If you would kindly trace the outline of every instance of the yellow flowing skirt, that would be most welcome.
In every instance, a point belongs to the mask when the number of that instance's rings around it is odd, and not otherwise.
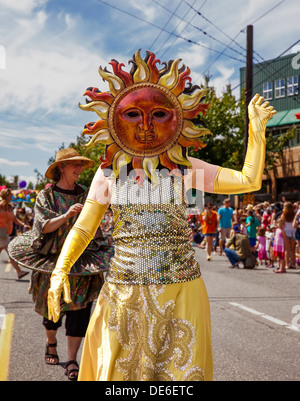
[[[182,283],[142,286],[105,283],[100,294],[86,334],[81,361],[79,375],[79,381],[213,381],[213,369],[211,339],[210,306],[204,282],[201,277],[194,280]]]

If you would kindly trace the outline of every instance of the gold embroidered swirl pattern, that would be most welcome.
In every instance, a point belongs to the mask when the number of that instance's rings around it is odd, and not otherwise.
[[[175,305],[175,301],[171,299],[160,307],[157,298],[165,289],[166,285],[156,286],[126,286],[118,284],[106,284],[102,289],[102,293],[112,309],[109,324],[110,330],[115,331],[121,347],[128,351],[128,356],[117,358],[116,363],[116,368],[123,373],[126,381],[178,380],[177,376],[183,377],[187,380],[204,380],[204,373],[201,368],[192,365],[193,348],[196,339],[195,330],[191,323],[186,320],[172,318]]]

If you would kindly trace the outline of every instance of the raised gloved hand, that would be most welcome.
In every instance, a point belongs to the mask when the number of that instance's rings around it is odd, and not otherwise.
[[[241,172],[226,168],[220,167],[216,176],[214,183],[214,192],[222,194],[235,194],[256,191],[261,188],[262,177],[264,168],[265,158],[265,146],[266,142],[265,137],[265,132],[267,123],[273,116],[277,112],[269,104],[269,102],[264,102],[264,98],[257,94],[256,94],[250,103],[248,108],[249,116],[249,135],[247,151],[243,168]]]
[[[68,278],[68,274],[74,264],[83,252],[93,238],[105,213],[107,206],[91,199],[87,199],[79,216],[76,222],[66,238],[55,268],[51,275],[50,286],[48,293],[48,319],[57,322],[60,316],[60,302],[62,291],[65,303],[71,303],[70,292],[70,286]]]

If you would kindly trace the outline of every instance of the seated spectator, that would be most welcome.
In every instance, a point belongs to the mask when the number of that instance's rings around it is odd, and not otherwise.
[[[224,251],[229,260],[231,264],[230,268],[239,268],[239,262],[243,262],[247,268],[254,267],[252,263],[247,263],[248,260],[252,259],[253,256],[249,239],[246,235],[240,233],[240,228],[238,224],[233,227],[233,235],[226,244]],[[230,247],[233,246],[233,249]]]
[[[200,245],[203,241],[204,237],[201,231],[196,228],[194,228],[193,231],[193,240],[195,243],[197,247],[201,247]]]

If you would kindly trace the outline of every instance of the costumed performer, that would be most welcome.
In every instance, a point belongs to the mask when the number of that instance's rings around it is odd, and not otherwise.
[[[105,157],[93,180],[88,196],[80,216],[67,238],[51,278],[51,286],[48,293],[49,314],[55,322],[60,314],[59,304],[62,292],[66,302],[70,301],[68,272],[90,241],[107,207],[111,205],[114,215],[114,238],[115,253],[88,327],[79,373],[79,380],[112,381],[213,380],[213,368],[209,301],[204,283],[189,238],[184,192],[193,187],[211,193],[230,194],[258,190],[261,185],[265,156],[265,131],[267,122],[276,111],[257,94],[249,105],[250,120],[248,149],[242,172],[209,164],[186,156],[186,146],[204,147],[200,137],[209,133],[197,117],[200,112],[204,116],[208,107],[203,101],[206,90],[191,86],[190,70],[184,66],[179,68],[180,60],[170,61],[159,71],[154,53],[147,51],[144,60],[138,50],[131,61],[133,67],[129,73],[122,69],[123,65],[112,59],[113,73],[100,67],[99,73],[109,84],[110,92],[101,92],[96,88],[89,88],[85,93],[91,100],[80,109],[96,112],[101,119],[95,123],[88,123],[82,134],[93,135],[88,147],[98,143],[107,145]],[[197,179],[199,170],[204,172],[204,180]]]
[[[107,241],[102,237],[101,229],[97,227],[97,234],[69,272],[70,294],[70,303],[62,302],[60,306],[61,311],[56,323],[48,319],[47,295],[50,284],[50,277],[67,236],[81,211],[87,195],[87,188],[80,184],[76,183],[82,171],[94,165],[93,161],[81,155],[73,148],[67,148],[57,152],[55,162],[50,165],[44,175],[55,183],[38,193],[35,205],[35,216],[32,230],[15,238],[9,245],[9,255],[22,266],[33,270],[31,281],[30,292],[32,294],[36,312],[43,316],[43,325],[45,329],[47,338],[45,357],[45,363],[56,366],[59,362],[56,337],[57,331],[62,324],[62,318],[66,314],[66,335],[68,339],[68,360],[65,366],[65,372],[70,380],[76,380],[78,375],[77,353],[86,331],[89,320],[92,303],[98,296],[103,283],[103,273],[108,267],[113,248],[107,246]]]

